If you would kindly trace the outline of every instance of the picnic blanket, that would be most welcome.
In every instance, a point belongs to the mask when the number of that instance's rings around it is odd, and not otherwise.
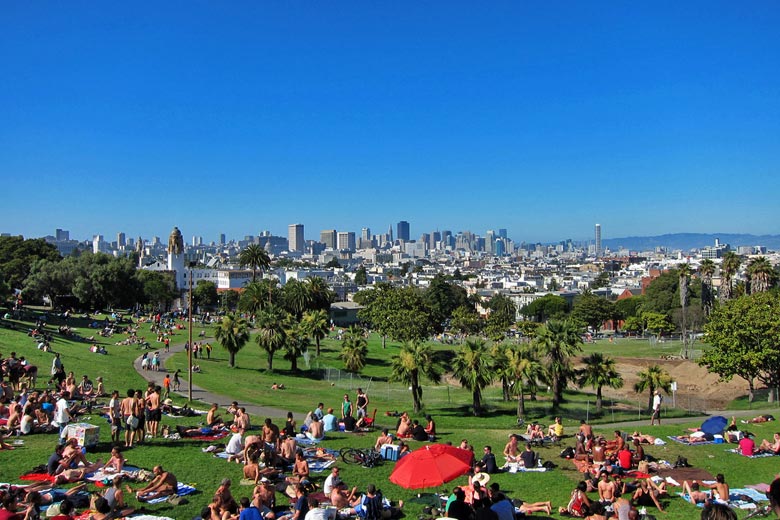
[[[683,436],[667,436],[671,440],[683,444],[687,446],[694,446],[710,444],[714,444],[716,442],[713,440],[706,440],[694,442],[690,442],[687,437]]]
[[[776,455],[770,452],[762,452],[756,453],[752,455],[743,455],[739,448],[732,449],[728,449],[724,451],[734,453],[749,458],[757,458],[772,457]]]
[[[137,472],[140,468],[132,466],[124,466],[122,472],[113,472],[105,471],[101,467],[101,469],[87,476],[86,479],[93,482],[113,481],[114,477],[118,475],[131,476],[133,472]]]
[[[705,470],[700,468],[694,468],[681,467],[677,468],[661,469],[657,470],[657,475],[662,478],[667,479],[668,476],[680,483],[686,480],[690,481],[694,480],[705,481],[714,481],[714,478],[712,474]]]
[[[335,464],[335,460],[331,459],[332,460],[324,460],[317,459],[313,460],[308,460],[309,468],[310,472],[321,472]]]
[[[55,480],[55,476],[48,475],[48,473],[29,473],[19,477],[20,480],[31,481],[44,481],[53,483]]]
[[[191,494],[195,492],[196,488],[190,485],[178,482],[178,486],[176,495],[183,496]],[[162,503],[167,501],[169,497],[166,496],[153,499],[146,502],[148,504],[153,504]]]

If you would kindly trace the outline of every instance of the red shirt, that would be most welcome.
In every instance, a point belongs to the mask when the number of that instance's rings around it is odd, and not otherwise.
[[[751,438],[747,437],[743,437],[739,443],[739,447],[742,455],[746,456],[750,456],[754,455],[755,449],[755,442]]]
[[[630,469],[632,465],[632,455],[629,449],[624,449],[619,451],[617,455],[619,463],[622,468],[626,470]]]

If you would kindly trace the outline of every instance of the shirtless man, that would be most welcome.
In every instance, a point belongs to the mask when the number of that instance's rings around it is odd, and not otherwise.
[[[96,471],[103,467],[102,460],[98,460],[93,464],[82,466],[71,469],[65,469],[55,477],[54,484],[59,485],[77,482],[84,480],[87,475]]]
[[[605,470],[600,473],[600,480],[598,486],[599,499],[602,504],[606,505],[614,502],[617,492],[616,483],[610,480],[608,474]]]
[[[298,451],[295,456],[295,460],[292,471],[292,476],[286,479],[286,484],[297,484],[304,480],[309,478],[310,472],[308,463],[306,460],[302,451]]]
[[[411,429],[411,420],[409,417],[407,412],[403,412],[399,419],[398,426],[396,434],[399,437],[405,437],[409,436],[409,433]]]
[[[622,434],[619,430],[615,430],[614,433],[614,441],[613,439],[614,446],[612,450],[616,453],[622,450],[625,445],[625,441],[622,436]]]
[[[172,495],[176,493],[178,486],[177,478],[171,473],[163,470],[162,466],[157,465],[152,469],[155,476],[149,484],[136,492],[136,497],[138,501],[145,502],[157,498]]]
[[[314,420],[309,424],[309,428],[305,434],[309,439],[317,441],[324,439],[324,426],[322,421],[312,419]]]
[[[383,428],[381,435],[377,439],[375,443],[374,449],[379,451],[383,445],[388,444],[393,444],[393,436],[389,435],[389,431],[387,428]]]
[[[759,450],[776,454],[780,454],[780,433],[774,433],[773,440],[772,442],[765,439],[762,441],[759,447]]]
[[[517,435],[511,434],[508,442],[503,450],[503,454],[507,462],[512,463],[519,461],[520,451],[518,445],[518,440]]]
[[[207,413],[206,424],[209,427],[213,428],[221,425],[222,423],[221,415],[217,413],[219,408],[218,403],[213,403]]]
[[[335,486],[333,488],[330,495],[331,505],[339,509],[350,508],[357,492],[357,486],[350,491],[348,491],[346,486],[342,481]]]
[[[687,494],[691,503],[695,505],[700,503],[704,503],[709,499],[708,494],[702,491],[701,492],[699,483],[694,479],[690,484],[687,480],[683,482],[683,492]]]
[[[67,442],[63,451],[61,464],[66,468],[74,468],[79,464],[86,466],[90,464],[84,455],[81,448],[78,444],[78,440],[75,438],[70,438]]]
[[[286,463],[290,464],[295,462],[296,458],[296,454],[297,442],[294,437],[287,437],[281,442],[280,449],[280,456]]]
[[[127,397],[122,400],[120,404],[120,412],[123,420],[127,427],[125,431],[125,447],[132,447],[134,439],[134,431],[127,423],[128,419],[132,416],[137,418],[138,416],[137,403],[135,399],[135,391],[131,389],[127,391]]]
[[[729,485],[725,481],[724,475],[720,473],[716,475],[716,482],[707,486],[712,490],[712,498],[717,500],[723,503],[728,502],[730,493]]]
[[[590,451],[593,447],[593,431],[591,426],[585,420],[581,420],[579,431],[584,437],[584,442],[586,451]]]
[[[278,452],[280,445],[280,431],[278,427],[274,424],[270,418],[266,418],[262,429],[264,442],[270,447]]]
[[[157,437],[159,427],[159,423],[161,419],[160,398],[160,393],[161,389],[158,385],[154,387],[150,386],[146,396],[146,417],[147,433],[154,438]]]

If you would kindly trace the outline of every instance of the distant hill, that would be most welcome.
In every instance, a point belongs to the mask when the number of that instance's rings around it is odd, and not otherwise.
[[[647,251],[659,246],[674,250],[682,250],[686,251],[714,245],[716,238],[723,244],[728,244],[733,248],[740,246],[763,246],[771,250],[780,250],[780,235],[764,235],[717,233],[712,234],[698,233],[678,233],[656,236],[612,238],[602,240],[603,247],[607,247],[612,251],[616,251],[622,247],[634,251]]]

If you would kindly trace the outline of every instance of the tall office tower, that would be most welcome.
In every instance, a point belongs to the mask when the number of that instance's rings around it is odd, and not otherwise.
[[[304,252],[305,245],[304,234],[304,224],[290,224],[288,227],[288,243],[289,251],[294,252]]]
[[[507,229],[505,228],[499,228],[498,231],[498,236],[504,239],[508,238],[507,231]]]
[[[354,251],[356,248],[356,238],[354,232],[338,232],[337,237],[337,245],[339,250],[347,250]]]
[[[320,234],[320,242],[324,244],[326,248],[335,249],[337,244],[337,234],[336,230],[322,230]]]
[[[445,230],[441,232],[441,237],[443,248],[450,247],[454,247],[454,239],[451,231],[447,230]]]
[[[219,243],[222,247],[223,246],[226,244],[226,235],[223,233],[219,235]]]
[[[601,229],[601,225],[597,223],[595,226],[595,257],[602,257],[602,246]]]
[[[121,232],[120,231],[117,235],[117,245],[120,247],[125,247],[126,245],[126,237],[125,233]]]
[[[397,225],[397,239],[402,240],[409,243],[410,237],[410,227],[408,221],[400,221]]]
[[[505,255],[505,247],[504,240],[500,237],[495,240],[494,251],[496,256],[500,257]]]
[[[434,231],[430,236],[429,250],[433,250],[437,248],[437,243],[441,242],[442,237],[440,232],[438,231]]]
[[[430,236],[431,235],[427,233],[423,233],[420,237],[419,242],[423,244],[425,248],[429,248]]]
[[[392,225],[389,225],[388,230],[389,242],[392,244],[394,241],[393,234]]]
[[[361,239],[365,241],[370,241],[371,237],[371,233],[370,228],[366,227],[363,227],[361,231]]]
[[[104,241],[104,239],[103,235],[94,235],[93,238],[93,254],[96,254],[100,252]]]
[[[55,233],[55,237],[57,241],[65,241],[69,240],[69,231],[60,229],[58,228]]]
[[[485,240],[485,251],[488,253],[495,253],[495,247],[494,249],[496,238],[494,230],[487,230]]]

